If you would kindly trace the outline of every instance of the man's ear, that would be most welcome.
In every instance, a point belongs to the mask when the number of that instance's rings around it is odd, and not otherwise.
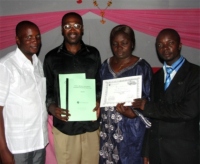
[[[18,45],[20,45],[20,38],[19,40],[18,36],[15,37],[16,43]]]
[[[182,43],[180,43],[179,45],[179,49],[180,51],[182,47]]]
[[[64,32],[62,26],[61,28],[61,32],[62,36],[64,36]]]
[[[84,27],[82,27],[82,35],[84,35]]]

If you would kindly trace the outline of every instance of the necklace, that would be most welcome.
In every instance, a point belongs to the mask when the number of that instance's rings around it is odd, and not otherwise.
[[[131,62],[130,58],[128,61],[120,64],[120,63],[115,60],[114,61],[115,64],[119,65],[118,67],[118,71],[119,70],[125,66],[126,65],[130,63]]]
[[[124,66],[130,62],[131,61],[124,63],[119,66],[119,69],[123,68],[123,66]]]

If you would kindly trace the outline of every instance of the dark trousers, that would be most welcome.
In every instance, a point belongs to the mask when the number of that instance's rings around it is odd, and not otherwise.
[[[46,148],[42,149],[31,152],[19,154],[14,154],[15,164],[45,164],[46,150],[44,149]]]

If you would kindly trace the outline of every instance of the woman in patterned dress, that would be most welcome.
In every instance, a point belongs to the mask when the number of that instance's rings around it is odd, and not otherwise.
[[[100,164],[143,164],[143,159],[141,152],[143,139],[146,127],[140,117],[137,117],[130,107],[126,107],[121,104],[117,104],[117,108],[114,106],[101,108],[101,116],[100,149]],[[110,43],[113,54],[113,56],[104,61],[100,70],[100,76],[102,81],[108,79],[113,79],[117,78],[133,76],[138,75],[142,75],[142,97],[148,99],[150,91],[150,83],[152,75],[152,70],[149,64],[143,59],[132,54],[135,47],[135,38],[134,31],[129,26],[123,25],[118,25],[112,29],[110,36]]]

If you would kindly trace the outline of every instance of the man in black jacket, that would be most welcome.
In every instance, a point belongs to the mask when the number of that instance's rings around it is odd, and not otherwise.
[[[71,12],[64,15],[62,19],[62,34],[64,38],[64,42],[58,47],[52,50],[45,56],[44,65],[44,72],[46,77],[47,83],[47,98],[46,102],[47,104],[48,112],[53,115],[53,132],[56,157],[58,164],[64,164],[68,163],[73,164],[78,164],[82,163],[93,164],[98,163],[99,155],[99,121],[89,121],[69,122],[67,121],[70,116],[67,109],[61,109],[59,106],[58,94],[59,94],[58,80],[57,79],[59,74],[85,73],[87,79],[96,79],[97,99],[100,89],[99,84],[98,73],[101,63],[100,55],[98,50],[94,47],[84,44],[82,40],[83,30],[83,22],[82,18],[78,13]],[[99,103],[97,103],[96,109],[100,110],[99,109]],[[92,111],[95,107],[91,106]]]
[[[200,96],[200,67],[188,62],[180,53],[182,45],[180,41],[180,37],[176,30],[170,29],[163,29],[158,35],[156,41],[156,48],[160,58],[164,60],[164,65],[153,77],[153,85],[151,89],[151,101],[147,101],[142,99],[138,99],[134,100],[133,105],[134,108],[140,108],[145,116],[151,118],[152,126],[148,131],[146,149],[149,154],[149,158],[150,164],[199,164],[199,116],[200,102],[199,104]],[[169,68],[173,71],[168,72]]]

